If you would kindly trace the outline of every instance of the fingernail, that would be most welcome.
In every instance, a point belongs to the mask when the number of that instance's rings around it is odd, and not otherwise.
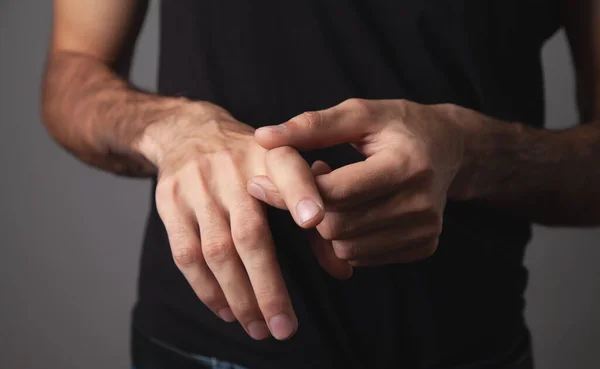
[[[304,199],[297,204],[296,211],[297,215],[299,219],[302,224],[306,223],[318,215],[322,208],[315,202],[309,199]]]
[[[249,334],[253,339],[257,340],[261,340],[267,338],[269,335],[269,330],[265,322],[263,321],[255,321],[248,324],[247,329]]]
[[[265,193],[261,187],[257,184],[253,182],[249,182],[251,183],[248,186],[248,192],[254,197],[262,201],[265,201],[266,197]]]
[[[274,133],[279,134],[284,133],[287,131],[287,127],[283,124],[281,124],[279,125],[268,126],[262,127],[257,129],[257,131],[261,130],[263,131],[267,131],[271,133]]]
[[[223,308],[218,311],[218,316],[222,319],[227,322],[232,322],[236,320],[236,319],[232,311],[229,307],[225,307],[227,308]]]
[[[294,326],[290,317],[284,314],[280,314],[271,318],[269,321],[270,330],[274,337],[279,340],[283,340],[289,338],[293,334],[294,330]]]

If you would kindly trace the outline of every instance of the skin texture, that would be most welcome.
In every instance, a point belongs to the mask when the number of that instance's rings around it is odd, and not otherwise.
[[[174,261],[200,299],[225,321],[238,321],[253,339],[263,339],[271,335],[278,339],[287,339],[296,331],[298,323],[278,264],[263,205],[246,191],[247,182],[254,176],[266,174],[265,164],[269,163],[271,178],[283,183],[287,180],[297,202],[291,209],[295,220],[305,228],[312,228],[323,219],[324,211],[310,168],[297,151],[288,149],[267,151],[255,142],[253,128],[237,120],[222,108],[207,102],[161,96],[140,91],[126,81],[135,39],[143,21],[147,2],[132,0],[56,0],[52,40],[47,62],[43,90],[43,120],[48,131],[61,145],[86,163],[117,174],[133,176],[158,176],[156,199],[158,211],[167,231]],[[334,277],[347,278],[351,272],[348,265],[330,257],[321,262]]]
[[[331,171],[322,163],[318,163],[326,173],[316,177],[316,183],[325,204],[326,215],[317,228],[322,243],[329,242],[336,256],[354,266],[370,266],[412,261],[427,258],[435,252],[442,227],[442,216],[446,200],[446,195],[462,161],[464,149],[462,130],[448,119],[447,110],[451,108],[443,105],[432,108],[406,101],[386,100],[371,101],[352,99],[326,110],[304,113],[279,126],[258,129],[255,133],[256,140],[266,149],[287,145],[300,149],[311,149],[332,146],[342,143],[350,143],[368,159]],[[285,207],[286,194],[281,195],[282,202],[270,201],[274,206]],[[276,195],[266,197],[275,200]]]
[[[600,226],[600,57],[600,6],[591,1],[577,0],[563,3],[564,23],[570,40],[577,72],[579,106],[586,125],[562,131],[553,131],[532,128],[517,122],[502,122],[474,111],[451,104],[427,106],[404,100],[375,101],[352,99],[326,110],[306,112],[281,125],[261,128],[255,132],[256,140],[266,149],[289,147],[304,150],[350,143],[368,159],[317,176],[316,183],[324,201],[326,212],[324,219],[317,227],[319,236],[315,242],[333,250],[336,256],[354,266],[370,266],[419,260],[428,257],[435,251],[442,228],[442,214],[447,199],[480,201],[529,220],[547,225],[566,226]],[[282,208],[287,206],[286,193],[277,193],[275,181],[263,197],[268,204]],[[269,179],[257,177],[256,182],[266,183]]]
[[[200,299],[226,321],[237,320],[256,340],[272,335],[281,340],[292,336],[298,325],[276,258],[261,201],[290,210],[297,224],[310,230],[315,254],[320,264],[335,278],[348,278],[352,273],[352,267],[413,261],[433,254],[442,225],[441,216],[447,198],[481,200],[541,223],[568,225],[596,225],[600,223],[599,122],[600,71],[598,13],[590,0],[565,1],[565,20],[577,70],[579,101],[587,126],[561,132],[532,129],[518,123],[506,124],[467,109],[451,105],[426,106],[404,100],[368,101],[354,99],[323,111],[304,113],[284,124],[284,130],[255,129],[237,120],[222,108],[206,102],[155,95],[137,89],[126,81],[136,37],[142,24],[147,2],[142,0],[55,0],[54,25],[43,87],[43,116],[45,126],[58,143],[87,164],[121,175],[159,177],[156,197],[158,210],[167,230],[174,260]],[[332,172],[325,163],[317,162],[310,169],[295,150],[341,143],[350,142],[369,159]]]

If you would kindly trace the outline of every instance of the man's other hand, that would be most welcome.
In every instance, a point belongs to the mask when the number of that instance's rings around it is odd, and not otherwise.
[[[435,252],[442,229],[443,212],[449,190],[463,159],[463,133],[456,121],[478,113],[452,105],[423,105],[403,100],[383,100],[375,101],[352,99],[326,110],[304,113],[281,125],[259,128],[255,133],[256,140],[263,147],[270,150],[286,147],[307,150],[349,143],[367,158],[363,161],[348,165],[332,171],[321,161],[316,165],[323,174],[316,176],[317,187],[324,201],[326,213],[324,219],[317,227],[321,243],[330,242],[335,256],[354,266],[369,266],[416,261],[429,257]],[[289,207],[289,191],[277,193],[275,189],[280,188],[278,179],[270,176],[255,178],[257,186],[271,180],[273,186],[264,186],[266,203],[280,207]]]
[[[293,213],[296,221],[307,227],[313,227],[321,221],[324,215],[322,203],[314,182],[314,177],[308,165],[295,150],[268,151],[255,143],[253,128],[236,120],[225,110],[209,103],[192,102],[188,110],[174,119],[169,119],[148,125],[138,144],[140,152],[158,168],[158,183],[156,191],[156,201],[158,212],[165,225],[175,262],[197,295],[209,308],[226,321],[238,320],[252,338],[259,339],[267,338],[270,332],[276,339],[287,339],[295,333],[298,323],[278,263],[263,204],[248,194],[246,186],[251,177],[266,174],[265,163],[267,154],[271,159],[273,173],[284,172],[283,176],[294,180],[287,185],[302,198],[310,198],[314,202],[304,208],[299,205]]]

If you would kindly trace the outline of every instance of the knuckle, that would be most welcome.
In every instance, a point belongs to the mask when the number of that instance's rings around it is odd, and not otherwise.
[[[234,251],[234,247],[230,242],[222,241],[214,241],[202,246],[202,248],[205,260],[209,264],[219,267],[225,264],[229,260],[233,257]]]
[[[349,98],[344,101],[343,104],[348,106],[350,107],[359,108],[364,106],[367,105],[367,100],[359,98]]]
[[[230,148],[225,148],[219,150],[214,153],[215,158],[221,163],[227,165],[232,165],[236,163],[238,161],[239,157],[236,152]]]
[[[235,315],[239,317],[241,321],[245,321],[250,320],[251,317],[256,316],[260,316],[260,312],[259,312],[256,304],[253,300],[245,299],[239,299],[230,304],[231,309],[235,312]]]
[[[322,122],[322,118],[320,113],[316,111],[308,111],[303,113],[298,117],[298,118],[301,124],[305,126],[308,130],[313,130],[317,129],[321,126]]]
[[[458,107],[458,105],[451,103],[441,103],[434,106],[440,110],[440,113],[442,113],[451,117],[456,117],[458,113],[464,111]]]
[[[211,169],[210,167],[211,165],[208,158],[204,157],[200,157],[189,161],[181,168],[181,175],[183,180],[190,181],[194,184],[192,185],[198,186],[205,187],[206,173],[210,173]]]
[[[155,197],[157,205],[162,204],[166,202],[172,202],[177,196],[179,185],[178,181],[173,177],[167,177],[160,180],[156,186]]]
[[[177,248],[172,251],[174,261],[176,265],[180,268],[186,268],[196,263],[198,259],[198,250],[194,247],[184,247],[182,248]]]
[[[342,103],[345,105],[350,109],[357,113],[365,115],[369,115],[371,112],[371,104],[369,100],[358,98],[351,98],[346,100]]]
[[[210,306],[214,306],[219,305],[222,299],[222,294],[221,290],[219,286],[211,283],[212,284],[201,285],[196,292],[196,294],[201,301],[206,305],[210,307]]]
[[[236,227],[232,231],[232,236],[235,244],[240,246],[247,250],[253,248],[261,246],[261,241],[265,239],[264,235],[268,230],[265,224],[261,222],[246,222],[246,224]]]
[[[273,295],[269,295],[258,299],[260,306],[261,310],[264,314],[268,316],[283,312],[289,310],[289,303],[285,297]]]
[[[413,201],[413,208],[416,213],[429,214],[435,214],[435,201],[432,195],[427,192],[423,192],[414,196]]]

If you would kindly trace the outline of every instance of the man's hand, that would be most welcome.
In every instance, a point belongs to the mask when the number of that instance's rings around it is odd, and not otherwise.
[[[252,197],[251,192],[261,198],[260,189],[249,180],[267,173],[276,180],[281,191],[288,193],[291,212],[296,222],[303,228],[314,228],[324,217],[324,206],[314,182],[314,176],[306,162],[295,149],[284,148],[267,151],[256,143],[253,128],[236,120],[224,109],[206,102],[190,102],[188,108],[180,112],[178,119],[161,121],[150,124],[134,148],[158,168],[158,182],[156,190],[157,210],[166,227],[174,261],[200,299],[225,321],[239,321],[252,338],[261,339],[268,337],[270,331],[276,339],[287,339],[296,331],[298,323],[278,263],[263,204]],[[317,257],[326,270],[336,278],[346,275],[337,271],[349,267],[318,252]]]
[[[263,205],[247,193],[247,181],[254,176],[264,174],[267,151],[255,142],[252,128],[237,121],[223,109],[208,103],[192,103],[187,114],[181,115],[180,119],[151,124],[146,129],[138,145],[139,151],[158,168],[158,183],[156,193],[157,208],[166,228],[175,262],[201,300],[225,321],[238,320],[254,339],[265,339],[271,332],[277,339],[285,339],[295,333],[297,322],[278,264]],[[273,176],[288,178],[294,182],[288,184],[295,194],[309,196],[314,202],[294,207],[293,213],[297,222],[305,227],[314,227],[323,217],[322,205],[309,167],[296,150],[275,150],[267,154],[273,163]]]
[[[460,115],[477,113],[451,105],[436,105],[428,106],[402,100],[371,101],[352,99],[326,110],[304,113],[279,126],[264,127],[255,131],[255,138],[260,145],[269,150],[289,146],[303,150],[321,148],[349,142],[366,157],[364,161],[346,166],[330,172],[324,163],[318,162],[312,167],[321,167],[316,171],[327,174],[316,176],[316,183],[325,204],[326,215],[317,228],[322,238],[331,241],[336,256],[355,266],[366,266],[413,261],[426,258],[435,252],[442,227],[442,216],[449,190],[463,159],[463,132],[455,121]],[[268,176],[274,186],[263,186],[266,194],[264,200],[274,206],[289,207],[288,193],[275,191],[280,187],[276,179]],[[255,182],[264,184],[267,180],[260,176]]]
[[[146,93],[135,88],[120,76],[127,75],[136,36],[141,27],[148,2],[141,0],[55,0],[53,35],[44,77],[43,102],[43,122],[55,140],[80,159],[96,167],[122,175],[141,176],[158,176],[157,206],[166,227],[175,260],[196,293],[208,307],[228,321],[237,319],[254,338],[265,338],[270,332],[278,339],[288,338],[296,329],[297,323],[276,258],[262,205],[248,194],[247,182],[253,175],[265,174],[265,161],[269,163],[272,177],[288,179],[287,187],[297,198],[291,212],[297,222],[308,229],[322,221],[324,210],[310,168],[295,150],[273,150],[268,153],[255,142],[252,128],[237,121],[223,109],[209,103],[195,102],[183,97],[169,97]]]

